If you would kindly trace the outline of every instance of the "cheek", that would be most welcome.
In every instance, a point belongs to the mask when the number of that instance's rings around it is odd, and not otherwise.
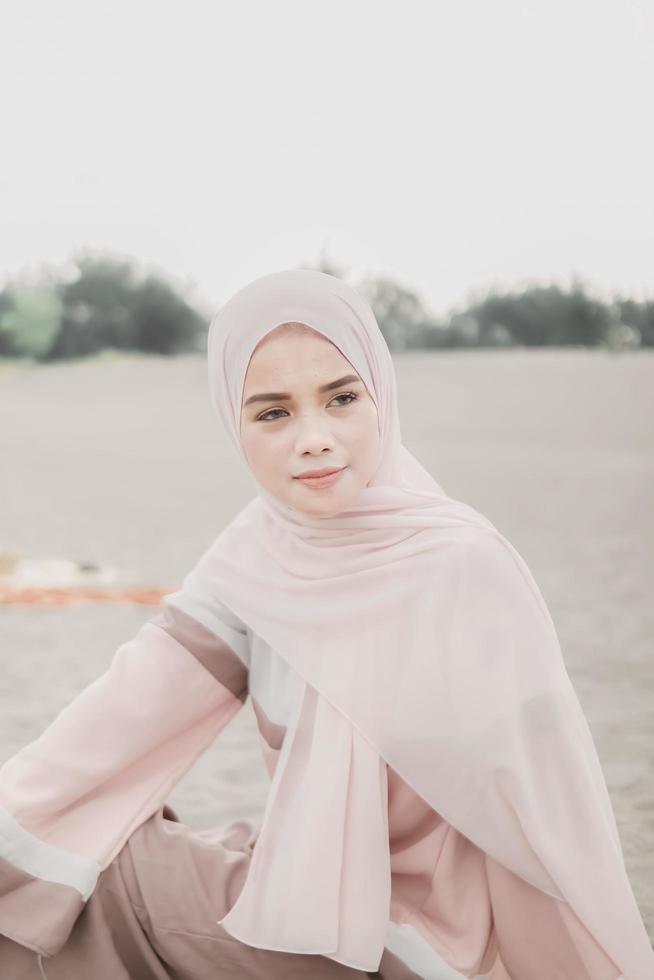
[[[346,451],[352,470],[362,475],[367,475],[370,469],[375,463],[378,453],[378,440],[376,431],[367,426],[361,428],[345,443]]]
[[[374,454],[379,442],[378,419],[376,409],[372,402],[368,408],[367,412],[362,414],[358,421],[355,432],[353,434],[353,441],[360,449],[365,450],[368,455]]]
[[[250,466],[253,471],[261,473],[269,473],[279,468],[280,454],[280,449],[275,439],[271,437],[271,433],[263,433],[255,426],[248,426],[243,429],[242,444]]]

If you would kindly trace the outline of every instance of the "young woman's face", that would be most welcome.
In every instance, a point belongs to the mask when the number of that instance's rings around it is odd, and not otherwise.
[[[250,468],[257,482],[284,504],[312,516],[332,516],[346,509],[372,477],[378,465],[380,448],[377,409],[363,382],[340,350],[325,337],[308,327],[288,326],[284,324],[269,332],[254,349],[246,373],[241,407],[240,438]],[[299,479],[306,471],[343,468],[340,473],[321,482]]]

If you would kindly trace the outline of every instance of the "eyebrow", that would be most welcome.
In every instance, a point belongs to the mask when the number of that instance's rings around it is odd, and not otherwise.
[[[244,403],[244,407],[254,402],[265,401],[277,401],[288,400],[292,398],[292,394],[281,392],[257,393],[249,397]],[[350,374],[317,388],[319,392],[325,392],[342,386],[343,385],[361,381],[361,379],[355,375]]]

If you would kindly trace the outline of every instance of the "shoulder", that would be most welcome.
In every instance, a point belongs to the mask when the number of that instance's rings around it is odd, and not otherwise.
[[[456,551],[456,576],[459,586],[459,594],[465,608],[487,622],[495,622],[506,631],[520,623],[540,631],[543,627],[551,639],[556,636],[556,629],[542,592],[526,560],[511,541],[496,528],[468,528],[469,533],[462,536]]]
[[[246,624],[237,616],[214,594],[201,593],[190,588],[186,585],[181,589],[162,598],[162,604],[177,608],[200,624],[208,631],[226,642],[244,663],[248,664],[250,657],[250,637]]]
[[[483,527],[468,525],[456,529],[455,546],[452,550],[453,561],[472,574],[476,573],[480,575],[493,576],[501,572],[527,581],[532,578],[531,573],[524,558],[510,540],[495,527]]]

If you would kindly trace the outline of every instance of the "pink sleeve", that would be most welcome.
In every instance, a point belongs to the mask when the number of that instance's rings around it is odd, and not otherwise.
[[[389,767],[389,832],[392,879],[391,920],[415,930],[417,940],[425,940],[440,959],[464,976],[485,975],[490,980],[540,980],[544,977],[566,976],[581,980],[618,980],[622,975],[566,902],[550,897],[491,858],[428,805],[396,772]]]
[[[93,891],[100,872],[112,861],[132,832],[166,800],[167,795],[243,705],[247,695],[248,667],[226,640],[166,599],[158,614],[117,650],[108,669],[65,707],[41,735],[0,766],[0,933],[49,956],[61,947],[83,905]]]

